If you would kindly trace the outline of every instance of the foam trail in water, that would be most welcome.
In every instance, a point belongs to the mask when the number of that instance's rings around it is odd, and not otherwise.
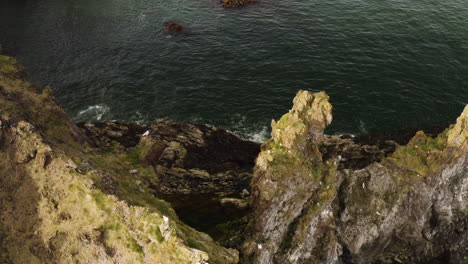
[[[368,131],[367,131],[365,123],[361,120],[359,120],[360,124],[359,127],[361,134],[368,134]]]
[[[93,122],[100,121],[110,113],[110,109],[107,105],[103,104],[100,104],[96,105],[90,106],[84,110],[78,112],[76,119],[77,121],[88,122]]]

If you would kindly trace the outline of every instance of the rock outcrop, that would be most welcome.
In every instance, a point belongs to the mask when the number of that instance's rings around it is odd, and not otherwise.
[[[330,148],[330,139],[323,138],[323,130],[331,121],[331,107],[325,94],[300,91],[294,100],[294,108],[277,122],[272,121],[272,138],[263,145],[256,163],[252,187],[254,216],[249,228],[249,235],[243,246],[244,263],[393,263],[461,263],[466,262],[468,237],[467,227],[468,151],[468,105],[455,124],[433,139],[420,131],[404,146],[389,142],[390,149],[374,156],[375,160],[355,167],[343,164],[342,156],[336,151],[322,152]],[[352,143],[342,142],[353,150]],[[371,153],[379,153],[379,149],[375,147]],[[341,139],[335,138],[334,148]]]

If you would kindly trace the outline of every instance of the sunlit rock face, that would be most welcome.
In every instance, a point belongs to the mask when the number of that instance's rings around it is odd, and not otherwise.
[[[331,107],[325,94],[300,91],[295,98],[292,110],[277,122],[272,121],[272,138],[264,144],[257,160],[252,184],[254,217],[250,226],[249,235],[243,246],[244,263],[444,263],[461,263],[466,255],[467,231],[467,190],[468,186],[467,121],[467,107],[455,124],[433,139],[420,131],[404,146],[396,145],[393,153],[386,153],[363,168],[356,169],[351,166],[340,166],[341,156],[327,153],[327,158],[320,152],[321,146],[329,141],[323,134],[323,130],[331,121]]]

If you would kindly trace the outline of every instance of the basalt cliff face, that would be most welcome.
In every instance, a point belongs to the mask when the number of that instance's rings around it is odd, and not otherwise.
[[[468,108],[464,111],[455,124],[442,132],[436,129],[397,139],[387,136],[379,138],[324,136],[323,130],[333,120],[327,94],[300,91],[294,100],[293,109],[272,125],[272,139],[261,145],[240,139],[227,131],[209,126],[161,120],[148,125],[111,122],[76,125],[55,102],[50,89],[26,82],[22,69],[14,59],[0,55],[0,263],[269,263],[463,263],[467,260]]]

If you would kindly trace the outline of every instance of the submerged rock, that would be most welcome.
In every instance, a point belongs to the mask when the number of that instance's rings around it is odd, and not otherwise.
[[[226,8],[240,7],[257,3],[257,1],[255,0],[221,0],[222,5],[225,9]]]
[[[342,142],[343,146],[350,146],[349,154],[360,147],[339,138],[332,144],[323,135],[323,129],[331,122],[331,108],[324,93],[312,93],[300,91],[294,100],[294,108],[277,122],[272,122],[272,138],[263,145],[256,164],[252,188],[254,217],[249,230],[250,234],[243,247],[244,263],[456,263],[462,263],[467,256],[467,203],[468,175],[467,106],[455,125],[433,139],[419,131],[405,147],[392,142],[394,150],[383,152],[378,148],[368,151],[376,153],[374,162],[360,165],[356,169],[351,166],[342,166],[340,151],[329,151]]]
[[[170,33],[179,33],[186,30],[186,27],[179,23],[168,21],[170,22],[164,22],[163,24],[166,31]]]

